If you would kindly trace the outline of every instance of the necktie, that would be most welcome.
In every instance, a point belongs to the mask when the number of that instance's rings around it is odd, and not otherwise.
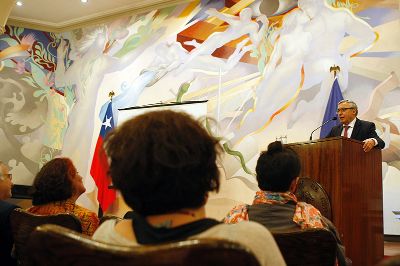
[[[348,130],[350,126],[346,125],[345,127],[344,125],[344,135],[342,135],[346,138],[348,138]]]

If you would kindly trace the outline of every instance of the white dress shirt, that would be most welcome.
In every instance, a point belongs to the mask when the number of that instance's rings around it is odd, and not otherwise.
[[[354,120],[350,122],[347,126],[349,126],[348,130],[347,131],[348,138],[350,138],[353,131],[356,120],[357,119],[352,119]],[[344,136],[345,126],[347,125],[343,125],[343,130],[342,128],[341,136]]]
[[[356,120],[356,118],[354,119],[346,126],[350,126],[349,127],[347,131],[348,138],[350,138],[352,134]],[[378,143],[378,141],[374,138],[370,138],[363,141],[364,142],[365,142],[370,139],[374,141],[374,145],[375,147]],[[342,128],[341,136],[344,136],[345,126],[347,125],[343,125],[343,130]]]

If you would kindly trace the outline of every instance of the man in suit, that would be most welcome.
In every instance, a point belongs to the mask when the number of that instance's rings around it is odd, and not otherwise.
[[[364,142],[363,149],[365,152],[369,152],[372,148],[377,147],[383,149],[385,145],[384,141],[378,136],[375,130],[375,124],[371,122],[361,120],[357,118],[358,108],[355,102],[348,100],[341,100],[338,104],[337,114],[341,124],[332,128],[330,132],[326,137],[330,137],[341,136],[350,138]]]
[[[19,206],[3,201],[11,197],[11,189],[13,184],[11,180],[12,180],[12,176],[9,172],[8,166],[0,161],[0,261],[1,265],[16,265],[16,260],[11,257],[11,250],[13,245],[13,241],[11,229],[10,222],[9,218],[12,211]]]

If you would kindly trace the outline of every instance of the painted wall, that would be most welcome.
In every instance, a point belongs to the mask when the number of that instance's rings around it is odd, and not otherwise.
[[[78,200],[93,210],[97,209],[95,185],[89,173],[93,151],[108,100],[108,92],[114,91],[115,118],[119,108],[152,103],[187,100],[208,100],[208,115],[218,120],[218,127],[213,129],[214,134],[222,137],[227,152],[220,158],[223,177],[221,193],[211,196],[206,210],[215,218],[221,218],[237,202],[250,202],[257,187],[253,174],[258,153],[277,138],[287,142],[306,141],[312,130],[321,124],[333,79],[329,70],[332,65],[340,65],[339,81],[344,97],[358,102],[360,118],[374,121],[387,146],[383,151],[384,212],[386,234],[400,234],[400,219],[392,211],[400,211],[399,191],[400,187],[400,91],[398,78],[400,74],[400,47],[399,6],[396,0],[351,2],[329,1],[299,0],[299,9],[294,9],[296,2],[287,1],[285,6],[272,5],[278,1],[196,1],[192,3],[122,18],[110,23],[59,34],[54,34],[7,26],[5,34],[0,36],[0,158],[11,167],[17,184],[30,184],[34,175],[43,163],[58,155],[71,157],[85,181],[87,193]],[[216,12],[222,8],[226,10],[223,14]],[[242,157],[232,156],[238,151]],[[266,6],[277,6],[270,11]],[[239,14],[234,17],[226,14]]]

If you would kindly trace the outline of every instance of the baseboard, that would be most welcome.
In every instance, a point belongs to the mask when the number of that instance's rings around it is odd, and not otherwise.
[[[385,233],[384,237],[384,241],[393,242],[400,242],[400,235],[386,235]]]

